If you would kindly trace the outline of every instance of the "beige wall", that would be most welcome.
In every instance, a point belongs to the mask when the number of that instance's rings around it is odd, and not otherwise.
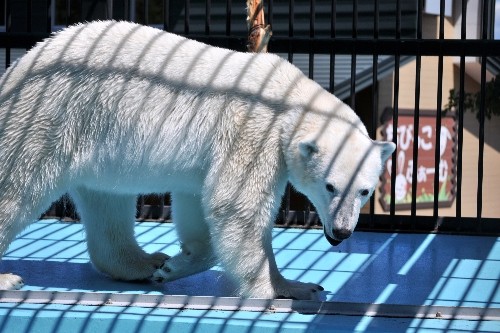
[[[486,120],[485,127],[484,165],[482,217],[500,217],[500,117],[495,117],[490,120]],[[476,217],[477,211],[477,182],[478,170],[479,124],[475,115],[467,111],[464,116],[463,170],[462,181],[462,216]],[[420,109],[437,110],[438,85],[438,57],[422,57],[421,70],[420,99]],[[415,109],[415,84],[416,60],[400,67],[399,94],[399,109]],[[450,89],[459,87],[459,72],[453,57],[443,57],[443,68],[442,105],[443,109],[447,103]],[[393,106],[394,76],[389,76],[379,81],[379,112],[388,106]],[[437,38],[437,17],[425,15],[423,25],[424,29],[423,34],[425,38]],[[467,76],[465,81],[466,85],[466,91],[473,92],[479,90],[479,85],[471,78]],[[455,216],[456,212],[456,200],[451,208],[442,208],[438,211],[440,216]],[[452,23],[448,19],[445,23],[445,38],[453,38],[454,30]],[[380,194],[377,190],[375,213],[384,213],[378,201]],[[433,215],[432,209],[419,209],[416,214],[423,215]],[[396,214],[408,214],[411,212],[398,210]],[[380,129],[376,132],[380,135]]]

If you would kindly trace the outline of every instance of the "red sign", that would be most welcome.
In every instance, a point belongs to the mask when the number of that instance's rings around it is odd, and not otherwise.
[[[455,195],[456,173],[456,124],[454,115],[443,116],[441,122],[440,142],[439,153],[440,158],[437,170],[435,161],[436,143],[436,112],[420,112],[418,135],[418,161],[413,161],[414,131],[414,120],[413,111],[400,111],[398,117],[396,161],[396,175],[392,177],[395,181],[395,208],[401,210],[410,209],[412,200],[412,182],[417,181],[416,208],[429,208],[433,206],[434,196],[438,194],[438,202],[440,207],[448,207],[452,205]],[[386,169],[382,177],[381,195],[380,202],[385,211],[390,210],[391,194],[391,181],[392,159],[390,158],[386,163]],[[393,141],[393,123],[392,118],[383,127],[384,140]],[[437,172],[439,183],[439,192],[434,194],[434,180]],[[417,174],[413,175],[414,163],[417,163]]]

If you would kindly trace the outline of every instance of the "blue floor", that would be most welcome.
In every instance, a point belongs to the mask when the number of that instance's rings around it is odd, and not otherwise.
[[[394,304],[404,306],[440,306],[450,309],[500,309],[500,238],[464,236],[357,232],[339,246],[332,249],[319,230],[275,229],[273,243],[279,268],[287,278],[319,283],[326,289],[321,295],[323,301],[341,304]],[[24,302],[10,302],[0,299],[0,332],[204,332],[389,332],[500,332],[500,318],[445,319],[439,318],[403,318],[382,313],[377,316],[334,314],[312,314],[293,312],[253,311],[233,311],[217,309],[204,309],[134,306],[60,304],[28,301]],[[26,284],[22,291],[77,291],[83,294],[93,292],[116,294],[124,293],[158,295],[216,296],[222,298],[234,296],[235,287],[218,267],[209,271],[167,284],[116,282],[98,273],[90,265],[84,239],[84,232],[80,224],[43,220],[31,225],[10,247],[0,265],[0,270],[22,275]],[[136,232],[139,241],[147,251],[163,251],[169,254],[176,254],[180,249],[173,225],[150,222],[137,223]]]

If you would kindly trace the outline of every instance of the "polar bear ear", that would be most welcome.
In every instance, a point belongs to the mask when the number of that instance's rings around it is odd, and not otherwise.
[[[387,159],[391,156],[396,148],[396,145],[392,142],[376,141],[376,142],[380,147],[381,151],[381,155],[382,163],[385,163]]]
[[[302,156],[306,158],[310,158],[313,154],[318,152],[319,150],[318,146],[316,142],[311,140],[306,140],[308,141],[303,141],[299,143],[299,150]]]

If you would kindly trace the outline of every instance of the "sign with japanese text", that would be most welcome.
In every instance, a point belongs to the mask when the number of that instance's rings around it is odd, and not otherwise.
[[[414,117],[412,111],[400,110],[398,117],[396,161],[396,174],[393,178],[395,182],[395,208],[401,210],[410,209],[412,200],[412,182],[417,181],[416,194],[416,209],[433,207],[434,195],[438,196],[439,207],[447,207],[451,206],[455,197],[456,171],[456,124],[454,115],[442,115],[439,149],[440,158],[437,169],[435,161],[436,145],[436,119],[435,112],[425,111],[420,112],[418,135],[418,161],[413,161],[414,131]],[[382,176],[381,195],[380,202],[385,211],[390,210],[391,194],[391,180],[392,160],[390,157],[386,163],[386,168]],[[393,123],[392,118],[385,123],[382,132],[384,139],[388,141],[393,141]],[[434,180],[437,173],[439,184],[439,192],[434,194]],[[417,163],[417,174],[413,177],[414,163]]]

